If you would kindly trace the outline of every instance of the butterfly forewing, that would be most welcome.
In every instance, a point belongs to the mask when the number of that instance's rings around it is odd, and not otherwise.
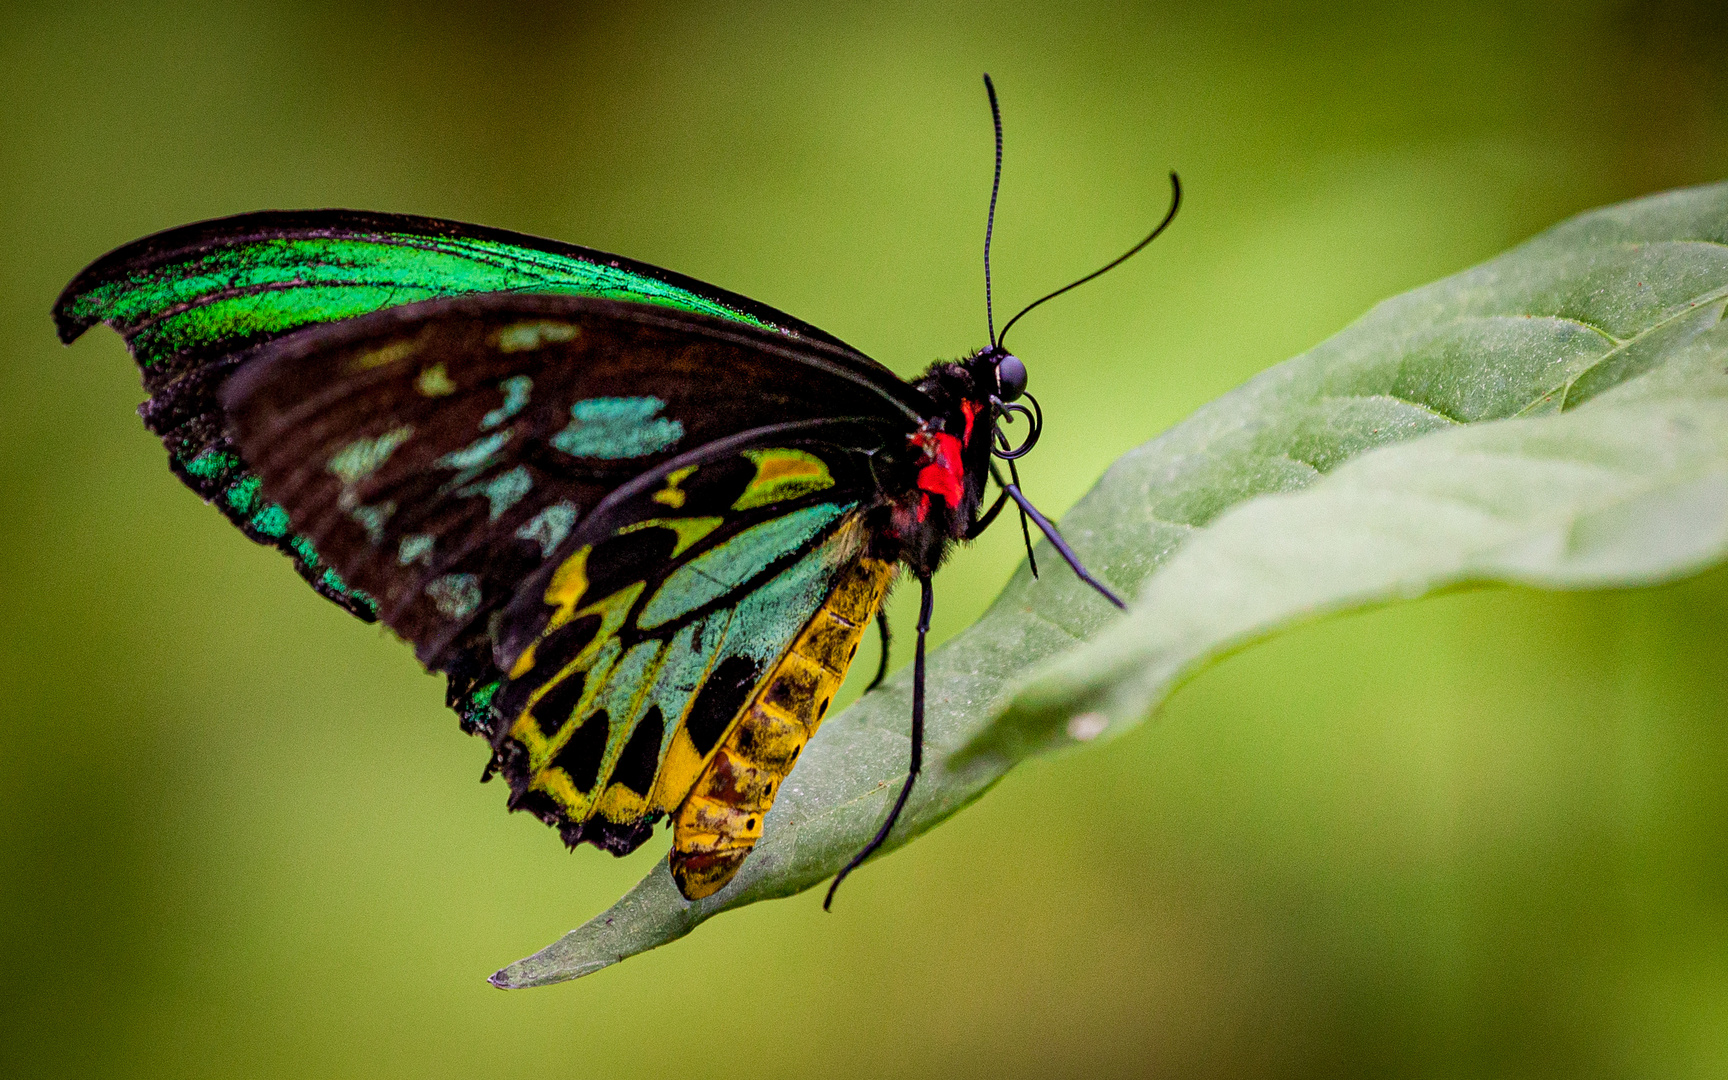
[[[282,549],[316,590],[363,618],[372,618],[374,602],[330,567],[307,537],[291,530],[282,508],[259,494],[257,477],[227,435],[219,394],[225,382],[261,345],[296,331],[428,299],[497,291],[528,291],[607,298],[708,316],[798,341],[822,343],[870,363],[829,335],[768,306],[666,270],[578,246],[494,229],[414,216],[326,210],[254,213],[186,226],[129,243],[90,265],[63,292],[53,311],[62,340],[69,342],[99,321],[120,331],[138,363],[150,398],[140,409],[148,427],[165,441],[174,473],[255,540]]]
[[[759,338],[741,338],[710,320],[663,314],[645,306],[565,297],[502,294],[414,305],[302,333],[267,347],[225,391],[233,428],[268,497],[282,504],[300,532],[350,581],[377,598],[384,621],[415,643],[423,662],[439,669],[472,626],[482,625],[613,490],[672,459],[756,428],[802,422],[834,423],[837,402],[887,431],[898,424],[899,403],[870,391],[823,359],[794,364],[764,351]]]

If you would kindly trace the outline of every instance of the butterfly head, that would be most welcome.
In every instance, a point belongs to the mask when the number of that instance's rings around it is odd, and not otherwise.
[[[966,365],[975,391],[981,402],[992,402],[999,406],[1006,403],[1015,402],[1025,395],[1028,379],[1026,364],[1017,356],[997,345],[984,348],[973,355]]]
[[[1015,402],[1025,393],[1028,377],[1026,366],[1018,357],[1005,351],[997,350],[994,372],[998,398],[1004,402]]]
[[[991,449],[994,456],[1006,459],[1018,458],[1030,450],[1041,432],[1041,412],[1034,397],[1027,394],[1028,372],[1023,360],[998,345],[981,350],[970,363],[972,380],[982,401],[990,407]],[[1028,424],[1027,434],[1015,443],[1003,430],[1021,422]],[[1030,403],[1031,408],[1019,403],[1022,399]]]

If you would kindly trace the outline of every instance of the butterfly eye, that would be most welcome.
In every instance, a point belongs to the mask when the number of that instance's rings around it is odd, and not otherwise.
[[[1003,354],[996,367],[1000,398],[1005,401],[1014,401],[1023,395],[1027,385],[1028,375],[1024,363],[1017,357],[1011,354]]]

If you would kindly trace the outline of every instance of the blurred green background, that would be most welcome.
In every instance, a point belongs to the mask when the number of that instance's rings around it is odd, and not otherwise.
[[[5,10],[0,47],[0,1075],[56,1077],[826,1076],[1699,1077],[1728,1075],[1728,572],[1654,590],[1568,595],[1482,590],[1315,625],[1239,654],[1188,685],[1156,721],[1108,748],[1023,767],[971,811],[853,879],[828,917],[814,893],[720,918],[683,941],[571,985],[502,994],[483,978],[597,912],[654,864],[664,839],[624,860],[576,852],[476,782],[487,751],[461,734],[406,648],[311,595],[280,557],[248,544],[175,482],[132,411],[142,394],[119,340],[105,330],[62,350],[47,317],[55,293],[83,264],[122,241],[190,220],[265,207],[352,206],[448,216],[563,238],[676,268],[809,318],[907,374],[983,341],[980,244],[991,162],[982,70],[1001,87],[1008,139],[996,258],[999,308],[1011,308],[1114,255],[1162,211],[1167,168],[1181,169],[1191,197],[1171,233],[1125,269],[1039,313],[1015,332],[1049,425],[1024,472],[1034,498],[1060,512],[1118,455],[1252,374],[1316,342],[1383,297],[1477,262],[1576,210],[1728,174],[1728,24],[1716,4],[1295,4],[954,6],[290,4],[44,4]],[[1011,526],[957,557],[938,583],[937,637],[967,625],[1019,559]]]

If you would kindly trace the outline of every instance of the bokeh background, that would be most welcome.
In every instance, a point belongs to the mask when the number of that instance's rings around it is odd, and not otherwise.
[[[4,8],[0,73],[0,1075],[24,1077],[296,1077],[671,1076],[1708,1077],[1728,1072],[1728,573],[1651,590],[1569,595],[1487,589],[1320,623],[1238,654],[1186,686],[1156,720],[1109,747],[1025,766],[955,821],[854,878],[829,916],[813,893],[718,918],[687,939],[571,985],[503,994],[483,978],[599,911],[654,864],[664,839],[622,861],[562,846],[477,780],[487,752],[458,729],[405,647],[311,595],[279,556],[250,545],[173,480],[132,411],[142,394],[119,340],[103,330],[63,350],[47,318],[55,293],[86,261],[131,238],[182,222],[263,207],[351,206],[442,215],[559,237],[679,269],[802,315],[908,374],[984,340],[979,252],[991,159],[982,70],[1001,86],[1008,140],[995,267],[1002,311],[1114,256],[1162,211],[1167,168],[1182,170],[1190,199],[1171,233],[1124,269],[1028,319],[1015,334],[1050,422],[1025,479],[1046,509],[1063,510],[1122,452],[1394,293],[1482,260],[1573,211],[1728,174],[1728,25],[1716,3],[1047,5],[358,3],[65,3]],[[938,581],[937,637],[967,625],[1019,559],[1011,526],[958,556]]]

